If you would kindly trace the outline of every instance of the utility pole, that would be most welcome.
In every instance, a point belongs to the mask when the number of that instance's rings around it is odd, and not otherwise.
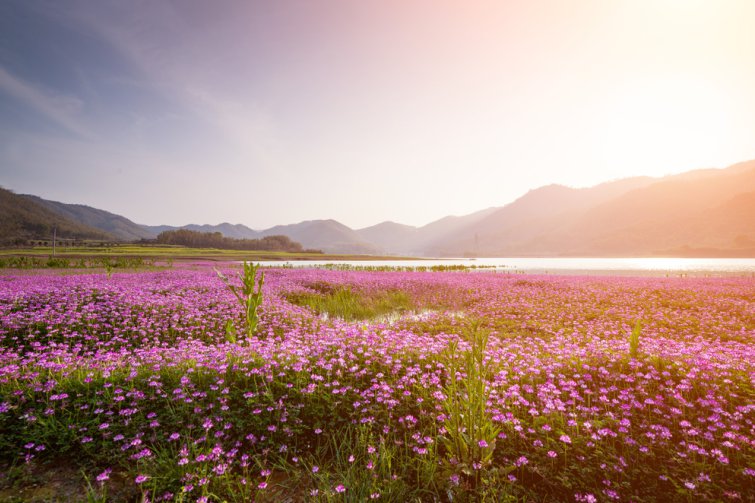
[[[57,226],[55,225],[54,224],[53,237],[52,256],[55,257],[56,245],[56,234]]]

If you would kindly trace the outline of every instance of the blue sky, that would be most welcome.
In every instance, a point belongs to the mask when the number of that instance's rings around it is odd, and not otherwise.
[[[632,175],[661,175],[702,167],[719,167],[755,157],[755,38],[750,23],[755,17],[755,4],[748,1],[536,1],[530,2],[397,0],[375,1],[64,1],[6,0],[0,4],[0,185],[24,193],[106,209],[146,224],[241,223],[257,228],[318,218],[334,218],[355,228],[389,220],[418,225],[451,214],[463,214],[512,201],[530,189],[550,183],[584,186]]]

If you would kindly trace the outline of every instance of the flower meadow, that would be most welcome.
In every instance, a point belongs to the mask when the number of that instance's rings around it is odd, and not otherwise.
[[[111,274],[4,274],[0,278],[0,484],[11,490],[65,462],[81,473],[81,499],[92,501],[716,501],[753,501],[755,484],[755,280],[751,278],[650,278],[511,275],[482,272],[379,272],[267,268],[257,330],[248,337],[237,299],[212,270],[184,269]]]

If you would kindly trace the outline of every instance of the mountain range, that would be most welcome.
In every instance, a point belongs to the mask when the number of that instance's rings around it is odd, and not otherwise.
[[[354,229],[334,220],[311,220],[257,231],[240,224],[199,225],[191,224],[180,228],[206,232],[220,232],[227,237],[256,239],[272,235],[285,235],[307,248],[320,249],[327,253],[411,255],[416,256],[651,256],[655,255],[698,256],[734,256],[755,257],[755,161],[748,161],[723,169],[704,169],[659,178],[645,177],[628,178],[579,189],[558,185],[540,187],[503,206],[488,208],[465,216],[449,216],[419,227],[387,221],[361,229]],[[160,232],[179,227],[139,225],[120,215],[82,205],[56,202],[29,195],[18,195],[0,188],[0,241],[7,243],[19,238],[48,238],[52,226],[57,225],[59,236],[126,241],[155,238]]]

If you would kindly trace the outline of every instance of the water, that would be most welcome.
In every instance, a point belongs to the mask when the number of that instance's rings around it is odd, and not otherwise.
[[[755,258],[750,258],[479,258],[475,259],[384,260],[309,260],[282,262],[278,261],[261,261],[264,266],[279,266],[283,265],[306,268],[342,264],[356,266],[378,267],[382,266],[397,267],[429,267],[439,265],[459,265],[485,267],[482,271],[489,270],[504,273],[561,274],[649,275],[653,276],[676,275],[703,276],[738,275],[755,276]]]

